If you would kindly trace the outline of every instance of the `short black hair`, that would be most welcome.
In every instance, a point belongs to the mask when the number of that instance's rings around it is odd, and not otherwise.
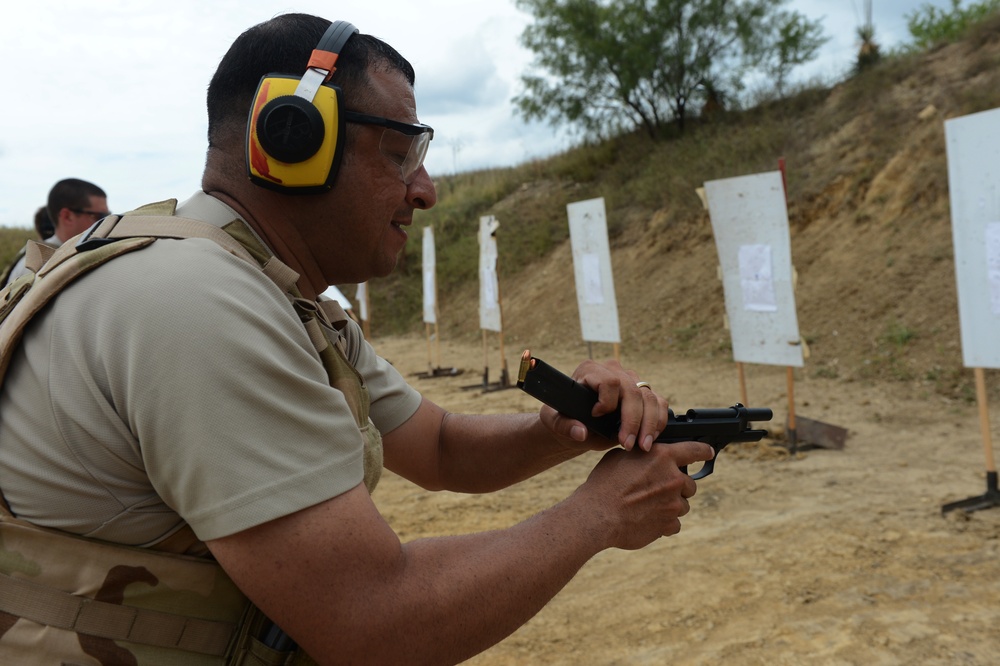
[[[52,236],[55,232],[54,224],[48,214],[47,206],[41,206],[36,212],[34,219],[34,225],[38,235],[41,240],[45,240]]]
[[[271,74],[286,74],[300,76],[305,72],[312,52],[332,21],[307,14],[290,13],[281,15],[252,27],[239,36],[222,59],[209,85],[207,97],[209,146],[217,145],[228,132],[244,132],[255,93],[262,77]],[[343,91],[345,107],[350,108],[365,97],[369,69],[385,68],[401,71],[412,87],[415,77],[413,67],[393,47],[370,35],[355,33],[342,48],[331,82]]]
[[[90,205],[90,197],[96,197],[107,198],[106,193],[98,186],[90,182],[75,178],[59,180],[50,190],[47,201],[48,216],[53,222],[59,219],[59,213],[64,208],[87,209]]]

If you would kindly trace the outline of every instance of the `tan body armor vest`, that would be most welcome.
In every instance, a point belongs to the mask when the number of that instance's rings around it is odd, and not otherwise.
[[[154,664],[164,666],[315,664],[248,600],[213,559],[182,554],[206,550],[188,526],[152,550],[113,544],[36,526],[12,516],[0,490],[0,663],[21,665],[110,666]],[[25,259],[29,272],[0,292],[0,383],[29,320],[75,278],[117,256],[144,248],[159,238],[209,238],[233,254],[255,265],[285,292],[304,325],[326,369],[331,385],[344,394],[364,439],[366,487],[372,492],[382,470],[381,436],[369,419],[370,396],[364,382],[344,354],[342,338],[334,332],[346,323],[347,316],[336,302],[317,303],[303,299],[295,284],[299,276],[271,254],[241,219],[220,228],[203,222],[174,217],[176,201],[172,200],[101,220],[93,229],[56,250],[40,243],[29,243]]]

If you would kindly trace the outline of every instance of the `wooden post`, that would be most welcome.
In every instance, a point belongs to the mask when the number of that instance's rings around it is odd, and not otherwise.
[[[505,387],[509,386],[509,374],[505,356],[504,339],[502,330],[499,335],[499,349],[501,357],[501,374],[499,382],[501,387]]]
[[[510,386],[508,369],[506,361],[504,343],[504,335],[503,330],[504,326],[502,296],[502,289],[500,284],[499,251],[496,263],[497,287],[497,303],[499,314],[500,323],[499,342],[499,348],[501,359],[501,372],[499,380],[499,388],[506,388]]]
[[[440,336],[438,323],[435,320],[434,329],[434,344],[436,363],[436,368],[441,368],[441,362]]]
[[[489,365],[488,358],[488,354],[487,333],[486,329],[482,329],[483,352],[484,360],[483,383],[484,388],[488,385],[488,369]]]
[[[428,368],[429,373],[433,374],[433,362],[431,350],[431,332],[429,323],[425,322],[425,332],[427,340]]]
[[[789,406],[787,432],[790,444],[790,448],[793,455],[797,452],[797,436],[795,415],[794,394],[794,382],[793,367],[787,366],[787,389]],[[787,206],[787,178],[785,161],[785,157],[779,157],[778,161],[782,182],[783,189]]]
[[[788,416],[788,435],[792,454],[797,453],[797,437],[795,417],[794,388],[794,382],[793,367],[787,366],[787,390],[789,407]]]
[[[979,417],[986,463],[987,472],[996,473],[996,468],[993,449],[991,439],[986,390],[985,381],[985,374],[983,368],[975,368],[974,372],[979,412]]]
[[[737,367],[739,387],[740,390],[741,402],[745,407],[749,407],[743,363],[738,361],[736,363]]]
[[[438,304],[438,293],[436,277],[435,276],[433,298],[434,322],[434,329],[435,345],[437,365],[431,368],[431,374],[434,375],[434,368],[441,368],[440,340],[439,325],[440,316]]]

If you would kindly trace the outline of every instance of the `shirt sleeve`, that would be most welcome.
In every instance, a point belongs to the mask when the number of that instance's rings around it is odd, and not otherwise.
[[[360,326],[354,320],[349,320],[344,334],[347,345],[347,358],[364,378],[371,398],[370,418],[382,434],[388,433],[401,425],[417,411],[422,399],[421,394],[411,386],[406,381],[393,365],[377,354],[373,348],[363,337]]]
[[[325,501],[358,485],[363,479],[363,441],[342,394],[329,386],[324,368],[286,296],[255,267],[223,251],[210,241],[191,239],[180,241],[159,240],[147,249],[117,258],[93,274],[101,281],[96,290],[112,290],[116,296],[103,306],[101,321],[92,322],[92,336],[101,343],[87,359],[103,382],[110,406],[123,418],[141,453],[141,458],[155,493],[205,540],[226,536]]]

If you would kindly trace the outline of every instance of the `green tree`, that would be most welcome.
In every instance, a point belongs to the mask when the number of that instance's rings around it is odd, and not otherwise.
[[[987,0],[969,5],[965,10],[960,7],[961,0],[951,0],[951,10],[943,10],[928,3],[906,16],[909,31],[914,40],[909,50],[926,50],[940,43],[954,42],[961,38],[970,27],[980,22],[1000,10],[1000,0]]]
[[[751,60],[751,64],[756,64],[770,77],[779,95],[784,95],[790,72],[794,67],[808,62],[814,59],[819,49],[827,40],[823,35],[819,22],[810,21],[803,15],[796,12],[784,11],[776,11],[772,17],[762,22],[755,37],[751,36],[751,44],[748,48],[749,54],[760,53],[759,57]],[[752,46],[756,43],[756,49]]]
[[[642,129],[656,139],[666,123],[674,120],[682,131],[690,102],[704,89],[731,94],[739,90],[743,77],[753,69],[773,78],[780,93],[791,68],[812,59],[824,41],[819,25],[794,12],[779,9],[788,0],[516,0],[517,8],[530,12],[536,20],[522,33],[522,43],[535,54],[534,67],[544,72],[522,75],[523,92],[513,100],[523,118],[567,122],[602,138],[623,130]]]

